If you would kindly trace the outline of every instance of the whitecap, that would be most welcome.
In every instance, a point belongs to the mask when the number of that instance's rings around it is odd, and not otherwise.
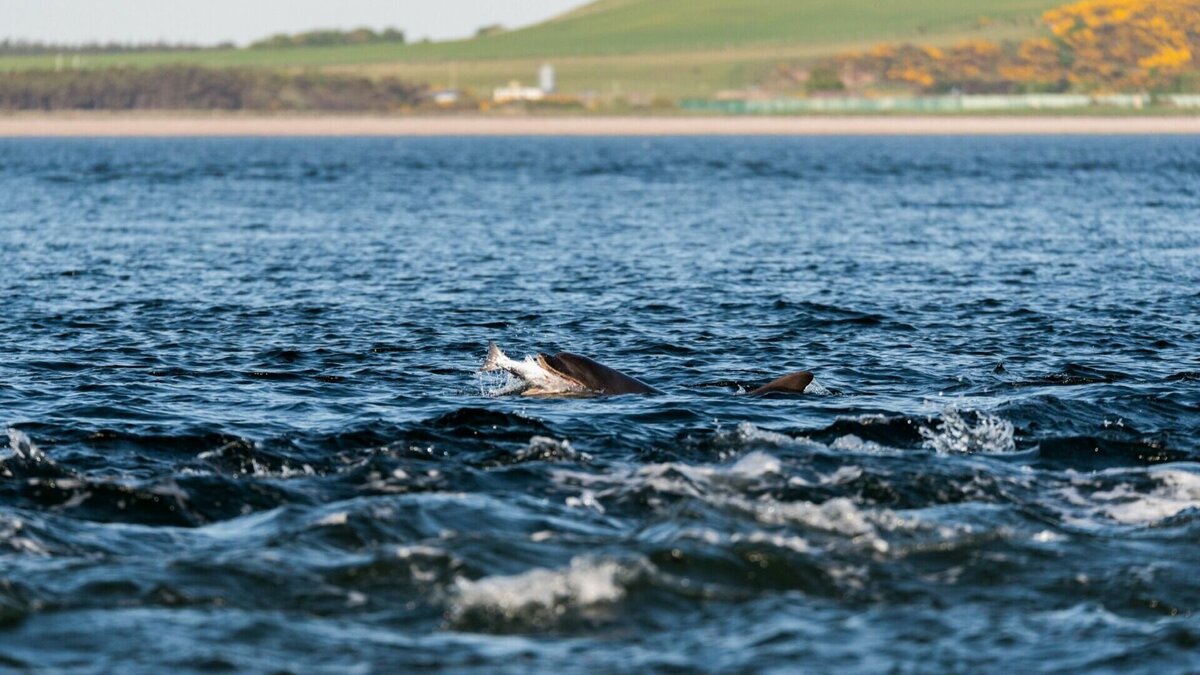
[[[460,579],[456,581],[450,601],[448,616],[450,623],[459,627],[483,624],[492,629],[545,628],[565,619],[580,619],[593,620],[605,617],[610,608],[624,599],[627,587],[645,571],[646,563],[640,561],[634,564],[611,560],[576,557],[568,567],[561,569],[538,568],[514,575],[485,577],[477,580]]]
[[[834,498],[819,504],[804,501],[782,502],[771,499],[747,500],[734,497],[725,503],[751,513],[759,523],[774,525],[791,525],[798,524],[809,528],[832,533],[854,536],[874,533],[875,528],[864,511],[847,498]]]
[[[824,447],[805,438],[799,437],[793,437],[783,433],[762,429],[749,422],[740,422],[732,432],[718,432],[715,439],[719,443],[726,443],[741,446],[765,445],[783,447],[799,445]]]
[[[1200,509],[1200,475],[1187,471],[1172,469],[1159,469],[1149,472],[1158,482],[1158,486],[1150,493],[1138,493],[1129,485],[1120,485],[1108,491],[1092,493],[1091,500],[1100,503],[1100,511],[1108,518],[1124,525],[1155,525],[1192,509]]]
[[[754,451],[740,458],[727,470],[730,475],[746,478],[755,478],[773,474],[782,474],[782,464],[779,459],[767,453],[759,451]]]

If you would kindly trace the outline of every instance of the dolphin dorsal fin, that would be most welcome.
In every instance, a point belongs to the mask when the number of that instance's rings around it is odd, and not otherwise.
[[[813,380],[814,376],[810,371],[799,371],[785,375],[749,392],[748,395],[757,396],[773,393],[789,393],[798,394],[803,392]]]
[[[479,370],[481,372],[489,372],[501,369],[499,363],[507,358],[506,356],[494,341],[489,342],[487,356],[484,363]]]

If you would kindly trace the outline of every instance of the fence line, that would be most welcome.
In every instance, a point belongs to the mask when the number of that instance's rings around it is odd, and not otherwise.
[[[818,112],[963,112],[1029,110],[1061,110],[1097,106],[1139,109],[1152,105],[1166,105],[1181,108],[1200,108],[1200,95],[1186,94],[1153,95],[1149,94],[1114,94],[1098,95],[1074,94],[1028,94],[1024,95],[974,95],[864,98],[839,97],[819,98],[789,98],[758,100],[720,100],[686,99],[679,103],[682,108],[690,111],[732,114],[768,114]]]

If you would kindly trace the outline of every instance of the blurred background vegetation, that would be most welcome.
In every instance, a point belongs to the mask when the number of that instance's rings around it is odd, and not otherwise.
[[[982,0],[641,0],[598,0],[561,16],[518,30],[483,25],[470,40],[408,43],[402,29],[317,30],[294,35],[275,35],[241,48],[230,45],[58,45],[0,42],[0,107],[7,109],[191,109],[400,111],[427,108],[477,109],[488,106],[492,89],[518,79],[532,84],[542,63],[554,64],[558,91],[539,106],[665,107],[682,98],[912,95],[946,93],[1099,92],[1200,92],[1196,54],[1200,52],[1200,0]],[[432,94],[446,89],[458,94],[434,104]]]

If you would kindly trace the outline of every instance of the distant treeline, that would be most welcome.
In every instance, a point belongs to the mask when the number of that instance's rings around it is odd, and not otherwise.
[[[149,52],[217,50],[236,49],[236,44],[228,41],[213,45],[158,42],[137,43],[99,42],[68,44],[34,41],[5,39],[0,41],[0,56],[40,56],[62,54],[111,54]],[[378,32],[368,27],[346,31],[338,30],[316,30],[294,34],[279,34],[251,43],[248,48],[261,49],[391,43],[404,44],[406,34],[401,30],[391,27]]]
[[[97,43],[64,44],[7,39],[0,41],[0,56],[38,56],[62,54],[109,54],[172,51],[187,51],[225,49],[231,49],[236,46],[231,42],[224,42],[219,44],[206,46],[194,44],[157,42],[145,43]]]
[[[0,111],[110,110],[176,110],[382,112],[410,109],[421,103],[426,88],[390,77],[376,80],[361,77],[308,73],[291,74],[265,70],[184,66],[165,66],[145,69],[125,68],[86,70],[9,72],[0,77]]]
[[[377,43],[395,43],[402,44],[406,41],[404,32],[393,27],[377,32],[369,28],[360,28],[351,31],[329,30],[317,30],[294,34],[278,34],[250,44],[251,49],[261,49],[353,45]]]

